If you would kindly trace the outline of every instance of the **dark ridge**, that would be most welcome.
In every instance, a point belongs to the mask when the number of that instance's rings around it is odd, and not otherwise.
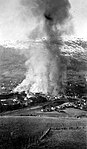
[[[0,99],[7,99],[11,98],[15,95],[18,95],[18,93],[9,93],[5,94],[0,94]]]

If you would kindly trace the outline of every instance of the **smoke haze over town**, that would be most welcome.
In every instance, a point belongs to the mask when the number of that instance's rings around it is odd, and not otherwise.
[[[23,77],[25,74],[25,78],[22,83],[21,83],[16,87],[18,88],[14,88],[14,91],[30,90],[31,91],[47,93],[48,92],[55,94],[59,93],[61,81],[63,74],[66,79],[66,69],[67,62],[64,64],[62,64],[61,59],[61,50],[65,50],[66,49],[67,51],[72,53],[71,49],[70,49],[64,44],[64,40],[67,39],[82,38],[86,41],[86,23],[87,25],[86,16],[86,1],[84,4],[82,0],[78,4],[76,1],[72,0],[68,1],[62,0],[61,2],[56,0],[54,2],[54,4],[51,0],[45,1],[33,0],[17,0],[13,1],[9,0],[4,1],[0,0],[1,5],[0,6],[0,41],[0,45],[6,48],[9,52],[9,48],[13,48],[13,51],[17,52],[16,53],[16,55],[24,57],[23,65],[21,66],[25,67],[23,71]],[[2,76],[8,76],[10,75],[10,71],[6,72],[2,72]],[[77,54],[80,50],[80,52],[84,51],[84,47],[78,47]],[[1,72],[3,65],[4,59],[2,58],[1,63],[2,61]],[[82,16],[84,20],[84,24],[82,24],[82,18]],[[3,53],[4,49],[0,51]],[[19,62],[16,64],[19,65]],[[86,77],[86,73],[85,71],[85,75]],[[83,30],[84,28],[85,32]],[[76,47],[74,50],[75,51]],[[9,60],[10,62],[10,57]],[[3,71],[5,70],[4,68]],[[22,70],[21,73],[22,75]]]

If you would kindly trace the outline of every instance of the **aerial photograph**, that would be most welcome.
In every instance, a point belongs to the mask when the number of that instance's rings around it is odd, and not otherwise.
[[[85,0],[0,0],[0,149],[87,149],[87,1]]]

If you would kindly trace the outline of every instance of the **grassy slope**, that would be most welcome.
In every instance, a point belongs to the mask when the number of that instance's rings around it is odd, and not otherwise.
[[[44,112],[42,117],[39,112],[39,115],[37,116],[12,116],[9,114],[8,116],[4,116],[0,117],[0,142],[1,148],[21,149],[25,147],[25,149],[28,148],[25,146],[31,145],[31,148],[42,148],[54,148],[52,149],[59,148],[63,149],[66,148],[73,148],[77,149],[77,148],[81,149],[85,149],[86,147],[86,137],[87,129],[86,131],[87,123],[87,119],[85,118],[78,119],[73,117],[62,117],[58,115],[58,117],[52,117],[52,113],[50,113],[47,115],[46,116]],[[39,139],[50,127],[51,129],[48,135],[41,141],[39,145],[36,143]],[[29,112],[27,108],[26,110],[28,112]],[[55,113],[54,114],[55,116]],[[36,144],[33,144],[34,143]]]

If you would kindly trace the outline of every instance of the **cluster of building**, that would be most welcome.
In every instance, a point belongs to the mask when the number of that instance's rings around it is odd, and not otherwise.
[[[87,97],[85,96],[84,96],[81,98],[79,98],[75,96],[72,97],[72,96],[61,95],[55,96],[54,97],[49,95],[47,95],[40,93],[34,93],[36,94],[32,93],[26,94],[26,92],[24,91],[20,93],[16,92],[16,93],[11,92],[8,94],[0,94],[0,112],[7,111],[14,110],[22,108],[29,107],[33,106],[40,105],[40,103],[46,103],[44,107],[42,107],[42,111],[46,112],[47,111],[56,111],[54,110],[58,111],[62,110],[66,108],[75,108],[83,110],[87,110]]]
[[[87,111],[87,97],[85,96],[84,96],[81,98],[67,96],[67,98],[63,97],[62,97],[58,100],[54,100],[54,101],[49,103],[46,105],[42,107],[41,111],[44,112],[48,112],[55,111],[60,112],[61,110],[65,110],[67,108],[73,108]]]

